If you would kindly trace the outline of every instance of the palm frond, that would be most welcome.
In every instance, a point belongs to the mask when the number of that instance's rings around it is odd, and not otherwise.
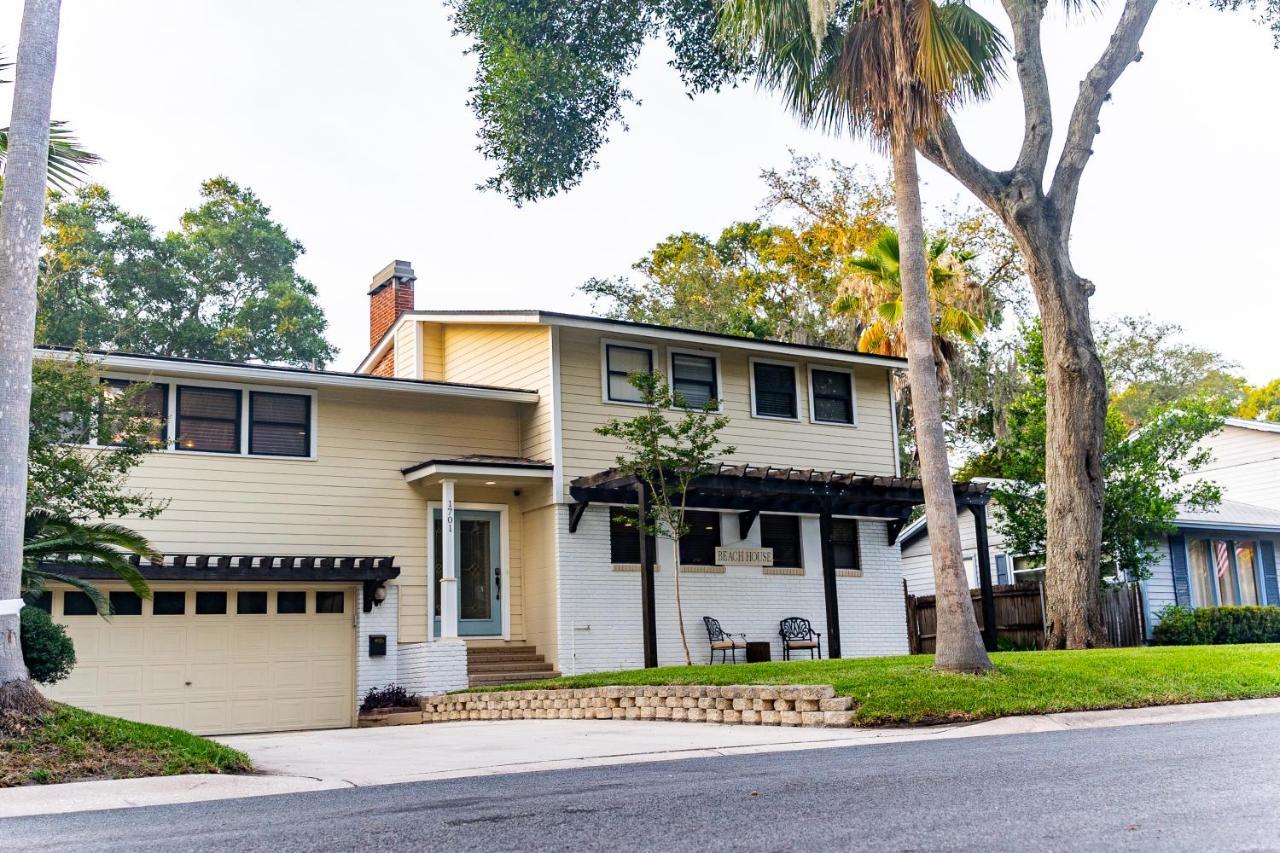
[[[87,177],[87,167],[100,162],[101,158],[83,148],[74,134],[64,121],[53,121],[50,126],[50,134],[48,164],[48,183],[54,188],[65,191],[71,189],[84,182]],[[0,128],[0,169],[7,161],[9,127]]]
[[[108,619],[111,614],[111,610],[108,597],[91,583],[83,579],[55,572],[37,568],[28,568],[23,570],[23,588],[27,589],[42,585],[48,581],[52,581],[68,585],[84,593],[93,603],[98,615]]]

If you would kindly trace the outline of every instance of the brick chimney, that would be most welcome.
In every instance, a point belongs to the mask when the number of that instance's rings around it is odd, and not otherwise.
[[[417,278],[409,261],[394,260],[374,276],[368,293],[370,298],[370,347],[375,346],[403,313],[414,309],[414,282]]]

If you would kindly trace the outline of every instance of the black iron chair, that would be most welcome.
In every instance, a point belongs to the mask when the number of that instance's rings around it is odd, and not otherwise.
[[[704,615],[703,621],[707,631],[710,647],[710,663],[714,664],[714,656],[718,650],[721,654],[721,663],[727,663],[729,655],[732,655],[733,662],[737,663],[736,654],[739,649],[746,651],[746,635],[739,633],[728,633],[723,630],[717,619]]]
[[[817,660],[822,658],[820,642],[821,634],[813,630],[810,621],[801,617],[789,617],[780,621],[780,629],[779,634],[782,640],[783,660],[790,660],[792,650],[809,651],[812,659],[816,656]]]

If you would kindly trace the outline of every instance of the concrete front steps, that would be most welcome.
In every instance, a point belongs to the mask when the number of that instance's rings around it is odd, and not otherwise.
[[[468,646],[467,661],[469,686],[476,687],[516,683],[558,677],[559,673],[537,651],[536,647],[522,644],[499,646]]]

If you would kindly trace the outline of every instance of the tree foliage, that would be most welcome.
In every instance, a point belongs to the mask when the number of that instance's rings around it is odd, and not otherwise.
[[[1201,397],[1187,397],[1154,410],[1143,427],[1134,431],[1115,405],[1108,411],[1103,455],[1104,491],[1102,547],[1102,572],[1107,575],[1117,571],[1129,579],[1144,578],[1157,555],[1155,544],[1159,537],[1175,530],[1173,523],[1180,508],[1199,510],[1213,508],[1222,497],[1214,483],[1188,478],[1209,462],[1210,453],[1197,443],[1222,425],[1222,415]],[[1012,552],[1028,554],[1044,554],[1046,530],[1044,480],[1045,470],[1046,397],[1043,340],[1038,324],[1025,325],[1017,362],[1027,379],[1027,387],[1009,407],[1009,434],[967,465],[960,476],[989,476],[1003,479],[994,489],[1002,510],[1001,530]]]
[[[626,450],[615,458],[620,473],[634,477],[644,484],[648,498],[645,534],[669,538],[676,543],[673,573],[676,610],[686,666],[691,660],[683,619],[680,591],[679,541],[688,531],[686,520],[687,491],[692,481],[713,471],[717,461],[735,452],[735,448],[722,443],[718,434],[730,423],[727,416],[716,414],[720,402],[712,399],[701,409],[691,408],[681,395],[674,393],[662,375],[655,373],[631,375],[630,381],[642,394],[643,411],[633,417],[611,420],[596,428],[597,434],[623,441]]]
[[[1275,422],[1280,422],[1280,379],[1275,379],[1260,387],[1246,386],[1243,399],[1235,413],[1238,417],[1254,420],[1261,420]]]
[[[50,581],[65,584],[87,594],[100,616],[111,615],[110,601],[94,584],[66,572],[67,568],[107,569],[142,598],[151,598],[150,588],[140,571],[129,559],[130,555],[149,559],[158,555],[145,537],[133,530],[114,523],[76,521],[36,511],[27,517],[24,533],[22,587],[24,595],[38,595]]]
[[[39,282],[38,343],[68,346],[84,343],[90,348],[220,360],[273,362],[301,365],[327,362],[336,352],[323,336],[327,325],[314,286],[295,269],[304,248],[272,217],[270,209],[251,191],[222,176],[202,183],[200,205],[183,213],[178,229],[161,236],[146,219],[123,210],[102,185],[90,185],[55,200],[47,214]]]
[[[20,627],[22,655],[30,676],[33,680],[46,685],[53,684],[66,678],[75,666],[76,656],[73,643],[64,627],[53,622],[51,616],[43,610],[36,607],[24,607],[20,614]]]

